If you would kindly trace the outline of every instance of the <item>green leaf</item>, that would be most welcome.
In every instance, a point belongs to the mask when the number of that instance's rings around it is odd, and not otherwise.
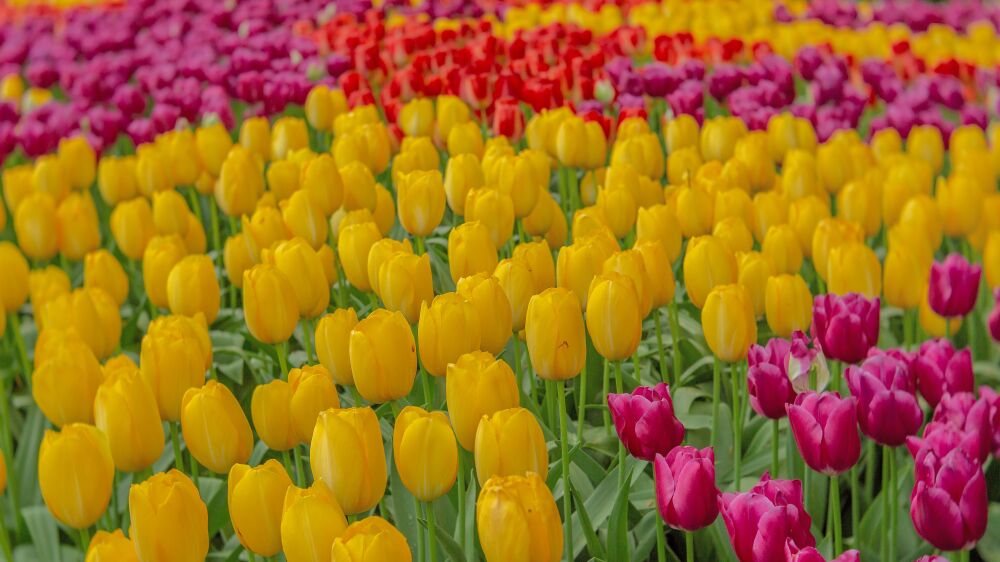
[[[17,479],[14,489],[19,495],[20,505],[25,506],[40,505],[42,501],[38,484],[38,457],[39,449],[46,425],[46,421],[41,411],[36,406],[32,405],[28,407],[28,413],[23,425],[16,434],[18,437],[14,463]]]
[[[402,483],[394,464],[391,445],[387,449],[389,471],[390,475],[389,481],[390,499],[393,515],[393,523],[407,539],[408,543],[414,551],[414,559],[421,558],[416,551],[418,542],[416,537],[420,531],[417,521],[414,498]]]
[[[628,466],[628,461],[626,461],[626,477],[623,482],[618,488],[618,493],[609,519],[608,536],[608,556],[610,560],[622,561],[630,559],[628,555],[629,539],[628,510],[629,502],[628,498],[631,484],[631,470]]]
[[[454,562],[467,562],[466,558],[460,546],[442,527],[438,525],[434,529],[438,544],[445,553],[445,559]],[[426,520],[419,518],[419,524],[426,529],[428,526]]]
[[[199,481],[199,487],[202,498],[208,508],[208,526],[209,536],[213,537],[220,530],[230,524],[230,517],[228,511],[228,489],[225,481],[214,477],[200,476]]]
[[[978,544],[976,551],[985,562],[1000,562],[1000,503],[992,503],[989,507],[989,515],[987,529],[985,534]]]
[[[585,537],[588,552],[592,557],[601,558],[605,557],[604,549],[588,515],[586,510],[585,503],[579,493],[574,489],[572,492],[577,516]]]
[[[58,527],[56,522],[45,506],[30,506],[22,509],[22,514],[39,560],[61,562],[61,553]]]

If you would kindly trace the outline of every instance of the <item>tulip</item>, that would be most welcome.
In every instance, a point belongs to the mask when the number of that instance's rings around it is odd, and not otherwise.
[[[292,286],[299,316],[306,318],[313,318],[325,311],[329,304],[330,292],[323,266],[318,254],[304,239],[296,237],[288,241],[279,243],[272,252],[266,252],[266,261],[276,266],[286,277]]]
[[[108,357],[119,343],[122,329],[122,324],[117,305],[107,293],[99,289],[79,288],[70,293],[63,294],[48,303],[42,313],[45,327],[56,329],[75,329],[94,353],[98,360]]]
[[[233,144],[229,133],[221,122],[216,122],[210,125],[198,128],[195,133],[195,141],[199,157],[204,168],[213,177],[219,177],[225,159]],[[247,130],[247,137],[258,136],[249,134],[259,126],[259,122],[255,122],[252,126],[243,127]],[[241,144],[244,139],[244,135],[241,131]]]
[[[820,220],[817,224],[812,238],[811,253],[816,271],[820,278],[826,281],[830,278],[830,256],[834,248],[853,243],[863,244],[865,239],[860,225],[837,218],[827,218]]]
[[[903,363],[887,355],[877,355],[867,359],[859,366],[849,366],[844,375],[852,395],[857,398],[859,424],[863,433],[881,444],[893,447],[903,444],[907,436],[916,434],[921,425],[923,416],[915,396],[915,391],[912,379]]]
[[[158,144],[162,139],[162,146],[169,165],[174,182],[178,185],[194,185],[202,171],[202,165],[199,159],[195,133],[189,129],[181,129],[167,132],[158,139]]]
[[[968,348],[956,351],[948,340],[942,339],[935,340],[931,339],[921,344],[918,354],[912,366],[913,371],[920,393],[931,407],[936,407],[944,395],[962,392],[973,392],[974,376],[972,365],[971,353]]]
[[[914,226],[915,230],[923,232],[933,252],[941,245],[943,238],[943,220],[938,206],[932,198],[925,194],[921,194],[910,198],[902,208],[899,218],[899,224],[909,224]]]
[[[918,534],[936,548],[944,550],[965,550],[973,548],[986,532],[988,509],[987,489],[984,474],[980,465],[975,459],[970,459],[961,448],[956,448],[941,457],[927,450],[915,458],[914,478],[915,485],[911,495],[910,516]]]
[[[371,516],[350,525],[341,536],[336,538],[333,542],[331,552],[331,562],[375,562],[385,560],[393,560],[401,562],[412,562],[412,556],[405,536],[391,524],[379,516]]]
[[[169,304],[169,296],[168,285],[169,275],[177,264],[187,257],[187,250],[181,238],[175,234],[168,236],[156,236],[151,238],[144,254],[142,266],[144,287],[149,301],[157,308],[167,308]]]
[[[741,253],[751,251],[753,246],[753,238],[751,233],[745,222],[739,217],[732,216],[723,219],[715,225],[712,231],[712,235],[726,243],[732,251]]]
[[[469,191],[483,187],[485,183],[482,167],[479,158],[472,154],[452,155],[448,162],[443,182],[448,206],[456,215],[464,215],[466,198]]]
[[[107,439],[95,426],[73,423],[65,426],[59,431],[46,430],[38,454],[38,484],[45,504],[51,514],[60,522],[74,529],[85,529],[96,523],[110,502],[115,469]]]
[[[488,187],[470,190],[466,198],[465,207],[465,221],[478,221],[483,223],[487,228],[497,250],[502,249],[513,232],[515,216],[514,207],[514,202],[509,195],[499,190]]]
[[[0,269],[5,272],[0,278],[0,302],[3,308],[2,313],[14,313],[23,306],[29,296],[29,264],[17,246],[8,241],[2,241],[0,245]]]
[[[227,497],[228,509],[234,530],[244,548],[257,554],[267,557],[277,554],[282,548],[280,528],[284,501],[287,491],[292,487],[292,483],[284,468],[278,461],[271,459],[260,465],[252,468],[244,464],[233,465],[229,472]]]
[[[229,153],[222,165],[220,174],[215,184],[214,193],[215,200],[221,210],[228,216],[237,217],[250,214],[254,211],[259,196],[264,193],[263,177],[257,162],[251,154],[241,146],[235,146]]]
[[[484,484],[476,503],[476,515],[478,534],[487,562],[497,562],[513,560],[530,560],[534,562],[555,562],[561,559],[563,548],[562,522],[554,499],[544,480],[537,473],[529,472],[524,475],[494,476]]]
[[[28,275],[28,292],[33,310],[38,311],[44,311],[47,303],[62,295],[71,292],[71,282],[68,275],[57,266],[51,265],[44,268],[32,270]],[[40,330],[44,327],[44,316],[38,313],[34,319]],[[9,263],[10,268],[16,268],[20,264],[14,263]],[[15,292],[19,290],[16,284],[9,289]],[[17,278],[20,273],[13,273],[13,279]],[[5,313],[0,315],[6,318]],[[20,257],[19,253],[15,256]]]
[[[148,198],[152,198],[155,193],[172,189],[173,185],[172,171],[167,158],[167,152],[154,143],[137,146],[136,175],[139,193]]]
[[[435,170],[428,172],[416,171],[402,176],[397,184],[399,220],[408,233],[419,238],[425,237],[431,234],[438,225],[443,217],[445,205],[445,192],[440,172]]]
[[[281,544],[282,550],[288,562],[315,562],[328,561],[330,549],[335,539],[341,536],[348,527],[345,515],[337,501],[322,482],[317,481],[311,487],[303,489],[292,486],[287,489],[282,508],[280,530]]]
[[[457,283],[461,278],[484,272],[491,273],[496,269],[498,261],[497,252],[487,227],[479,221],[471,221],[462,224],[450,230],[448,238],[448,259],[452,280]]]
[[[813,307],[812,333],[826,357],[849,363],[858,362],[866,356],[869,349],[877,344],[879,329],[879,320],[880,302],[877,298],[870,300],[859,294],[853,293],[840,297],[833,295],[819,295],[815,297]]]
[[[802,248],[795,230],[790,225],[776,225],[769,230],[764,238],[762,246],[762,252],[772,264],[776,274],[796,274],[800,270],[803,259]]]
[[[574,244],[560,248],[556,270],[556,286],[570,289],[578,299],[582,308],[586,309],[590,286],[594,277],[602,271],[604,262],[617,250],[617,244],[604,244],[597,236],[582,239],[578,239]]]
[[[657,505],[660,515],[669,526],[675,529],[693,532],[708,526],[717,518],[719,511],[717,498],[719,494],[715,481],[714,450],[710,447],[700,450],[690,446],[679,446],[670,450],[665,456],[657,452],[654,462],[654,468]]]
[[[312,128],[322,132],[331,131],[334,117],[334,105],[330,90],[328,86],[321,84],[313,87],[309,92],[306,98],[304,108],[307,121]]]
[[[188,389],[200,387],[204,383],[206,370],[212,365],[212,349],[204,317],[165,316],[152,320],[141,343],[140,362],[142,377],[156,396],[160,415],[165,421],[180,421],[182,398]]]
[[[533,296],[539,293],[538,284],[533,276],[530,264],[527,258],[523,257],[504,259],[498,264],[493,274],[506,296],[510,306],[513,332],[518,332],[524,328],[527,311],[530,300]]]
[[[385,309],[377,309],[366,318],[357,324],[351,332],[349,346],[350,363],[356,385],[361,395],[371,403],[382,403],[405,397],[411,391],[417,368],[417,358],[413,334],[402,313],[389,311]]]
[[[349,353],[350,333],[359,322],[354,308],[337,309],[337,310],[322,317],[317,324],[315,334],[315,344],[317,356],[322,364],[332,376],[337,384],[348,386],[354,385]]]
[[[475,351],[460,356],[456,361],[448,365],[446,384],[449,415],[459,442],[465,450],[473,450],[480,420],[500,410],[517,407],[519,403],[517,384],[514,374],[506,363],[485,352]]]
[[[676,200],[676,217],[680,227],[681,234],[685,237],[700,237],[710,233],[714,224],[714,201],[711,195],[704,188],[697,186],[684,186],[680,190]]]
[[[287,160],[271,163],[266,172],[268,191],[273,194],[280,201],[286,200],[301,187],[300,180],[301,167],[299,163]],[[342,191],[344,186],[340,185]]]
[[[213,263],[210,257],[203,254],[186,256],[182,259],[171,269],[167,279],[167,295],[171,313],[188,316],[193,316],[200,313],[205,317],[207,323],[211,324],[217,317],[220,305],[220,290]]]
[[[705,122],[701,130],[700,140],[701,154],[708,160],[728,161],[733,156],[736,144],[740,137],[746,133],[746,129],[741,120],[735,117],[716,117]]]
[[[172,190],[153,193],[153,220],[157,233],[162,235],[177,234],[182,237],[186,235],[188,224],[188,216],[191,212],[181,193]]]
[[[422,303],[429,302],[433,297],[433,288],[429,254],[418,256],[403,252],[399,252],[390,256],[379,268],[379,284],[380,296],[387,309],[401,312],[410,324],[416,324],[419,318]]]
[[[470,121],[465,123],[456,125],[451,128],[447,138],[447,146],[449,154],[456,156],[466,154],[470,154],[481,157],[483,152],[483,142],[482,133],[477,123]]]
[[[690,240],[685,254],[683,267],[684,283],[692,302],[699,308],[703,307],[710,292],[715,286],[737,282],[738,275],[738,266],[734,255],[727,245],[717,238],[710,236],[700,236]]]
[[[662,382],[653,387],[639,387],[630,394],[608,394],[608,405],[619,438],[631,455],[637,458],[651,462],[659,455],[665,454],[682,443],[684,438],[685,428],[676,417],[668,386]]]
[[[298,443],[304,444],[309,442],[319,413],[328,409],[340,407],[339,397],[332,376],[324,367],[318,365],[292,369],[289,373],[289,382],[291,390],[290,405],[290,410],[292,429]]]
[[[931,268],[928,298],[931,309],[938,314],[947,318],[966,316],[973,309],[978,295],[982,267],[978,265],[972,265],[959,254],[951,254],[942,262],[935,262]]]
[[[22,164],[4,169],[1,176],[3,187],[3,197],[8,211],[13,215],[24,198],[34,191],[33,173],[34,169],[32,164]]]
[[[755,344],[748,351],[748,371],[747,382],[750,404],[755,412],[773,420],[781,419],[787,415],[786,406],[794,402],[797,394],[792,379],[788,373],[791,361],[792,343],[787,340],[772,338],[765,347]]]
[[[181,403],[181,425],[185,442],[193,457],[200,463],[216,473],[226,474],[234,464],[247,463],[253,448],[253,438],[250,425],[239,403],[228,387],[214,380],[209,380],[201,387],[191,387],[184,393]]]
[[[129,289],[129,280],[123,268],[110,252],[104,249],[100,249],[86,254],[84,261],[84,288],[103,289],[120,307],[128,297]]]
[[[287,200],[282,202],[281,212],[287,232],[294,236],[302,237],[316,250],[326,243],[329,227],[320,208],[313,200],[307,192],[301,190],[293,193]]]
[[[661,242],[666,251],[670,263],[674,262],[680,254],[681,244],[680,226],[673,211],[667,205],[656,205],[639,209],[636,224],[637,242],[656,240]]]
[[[906,144],[907,153],[930,164],[935,173],[940,171],[942,167],[944,158],[944,144],[940,131],[936,128],[930,125],[920,125],[912,128],[909,133]]]
[[[458,451],[453,433],[446,415],[442,412],[428,412],[416,406],[406,406],[396,418],[393,435],[393,457],[403,485],[420,501],[431,502],[447,493],[455,483],[458,466]]]
[[[59,231],[59,221],[55,200],[48,194],[37,190],[23,199],[17,207],[14,217],[14,228],[20,248],[28,257],[37,260],[48,260],[54,257],[58,251]]]
[[[527,347],[532,364],[541,379],[559,381],[571,378],[580,373],[586,359],[585,337],[583,315],[578,301],[570,290],[562,288],[552,288],[532,297],[528,305],[525,324]]]
[[[65,257],[71,260],[80,260],[89,252],[97,249],[100,245],[100,230],[96,208],[89,193],[74,192],[67,196],[59,205],[56,212],[58,224],[58,245],[60,253]]]
[[[347,409],[329,409],[320,413],[317,419],[311,442],[310,464],[316,481],[321,482],[329,489],[346,514],[352,515],[372,509],[383,496],[387,481],[386,465],[382,440],[377,418],[372,408],[351,408]]]
[[[876,298],[881,294],[882,272],[878,258],[872,249],[862,243],[856,242],[851,242],[834,247],[829,253],[827,278],[830,294],[845,295],[851,293],[859,293],[869,298]]]
[[[846,183],[837,196],[837,213],[838,217],[857,224],[861,226],[866,236],[875,236],[882,224],[883,212],[881,207],[882,203],[881,185],[865,178],[859,178]]]
[[[264,343],[277,344],[287,341],[292,334],[298,321],[298,304],[293,287],[287,276],[275,266],[268,264],[259,264],[244,272],[243,281],[243,297],[244,313],[248,329],[255,338]]]
[[[545,440],[541,427],[533,414],[524,408],[513,407],[508,409],[502,409],[483,416],[475,432],[474,448],[477,477],[481,486],[490,479],[496,476],[505,476],[522,475],[528,472],[538,474],[542,479],[546,478],[548,471],[548,458]]]
[[[555,265],[548,244],[543,241],[523,242],[514,247],[513,260],[520,261],[526,265],[534,281],[535,291],[539,292],[555,286]]]
[[[301,172],[301,189],[309,194],[325,216],[331,215],[341,205],[344,189],[341,177],[335,163],[329,154],[321,154],[304,165]]]
[[[143,259],[144,253],[155,232],[152,211],[148,202],[144,197],[120,202],[111,213],[110,226],[117,245],[127,257],[133,260]]]
[[[634,248],[641,255],[648,278],[651,295],[651,308],[655,309],[670,304],[674,299],[675,288],[676,283],[670,262],[662,243],[658,241],[637,242]]]
[[[922,267],[918,258],[908,248],[900,249],[894,247],[889,249],[885,259],[883,275],[883,290],[887,304],[906,310],[912,310],[919,306],[922,298],[922,294],[929,272]]]
[[[376,224],[370,222],[345,227],[340,233],[338,240],[338,252],[348,281],[360,290],[366,292],[370,290],[371,286],[368,277],[367,264],[369,251],[374,243],[383,237]]]
[[[57,205],[70,193],[70,175],[64,164],[55,153],[39,156],[34,164],[32,179],[36,192],[49,195]]]
[[[825,219],[830,217],[830,211],[826,202],[815,196],[809,196],[793,201],[789,207],[789,219],[788,224],[792,226],[798,238],[802,251],[803,257],[808,258],[812,257],[812,241],[819,224]]]
[[[498,354],[504,350],[512,332],[512,308],[503,287],[497,278],[485,273],[480,273],[475,275],[461,278],[457,284],[456,292],[462,296],[476,308],[480,322],[480,330],[481,334],[480,347],[483,351],[493,354]],[[481,319],[489,319],[488,323]]]
[[[789,417],[790,427],[804,461],[812,470],[831,476],[843,473],[855,465],[860,457],[861,445],[857,429],[857,399],[853,398],[841,399],[837,392],[819,393],[808,391],[796,397],[795,403],[786,406]]]
[[[419,349],[420,363],[429,374],[436,376],[444,376],[449,365],[465,354],[479,349],[481,337],[479,315],[475,306],[457,293],[446,293],[437,296],[428,304],[425,300],[422,304],[418,326]]]
[[[91,540],[86,555],[85,562],[138,562],[136,551],[132,541],[124,535],[120,529],[116,529],[112,532],[97,531]]]
[[[370,170],[364,164],[353,162],[340,167],[339,171],[344,185],[344,195],[343,206],[347,211],[365,208],[372,211],[378,202],[375,187],[375,179]]]
[[[801,548],[815,547],[815,540],[810,532],[811,519],[804,506],[802,485],[801,481],[773,480],[766,472],[750,491],[742,493],[723,493],[718,500],[720,512],[739,562],[766,562],[784,559],[786,539]]]
[[[138,472],[150,467],[162,455],[165,439],[157,405],[156,396],[133,363],[120,368],[105,368],[105,378],[97,390],[92,406],[96,425],[107,437],[116,469],[125,472]]]
[[[994,434],[994,422],[997,417],[986,393],[981,393],[982,398],[977,400],[972,392],[960,392],[944,396],[935,409],[932,421],[925,426],[922,438],[907,437],[906,446],[915,457],[920,456],[924,450],[931,450],[940,457],[955,448],[961,448],[971,458],[983,463],[988,459],[992,449]]]
[[[603,212],[608,224],[616,238],[624,238],[632,229],[636,223],[638,206],[631,192],[625,186],[612,189],[604,188],[599,190],[597,198],[597,206]]]
[[[766,287],[765,306],[768,325],[775,334],[786,338],[796,331],[808,331],[812,320],[812,306],[813,298],[805,281],[799,274],[792,275],[784,274],[769,278]]]
[[[637,349],[641,334],[642,311],[635,285],[631,278],[616,272],[611,271],[594,277],[591,285],[586,314],[586,325],[596,349],[608,361],[619,361],[631,356]]]
[[[826,560],[816,548],[812,547],[808,547],[800,549],[791,539],[786,541],[785,555],[788,562],[826,562]],[[844,552],[839,556],[833,559],[829,562],[861,562],[860,552],[856,550],[849,550]]]
[[[207,509],[197,489],[190,479],[178,470],[171,470],[165,473],[158,473],[141,483],[132,485],[128,497],[131,523],[130,534],[135,545],[135,551],[141,561],[168,562],[196,562],[207,557],[209,545]]]
[[[690,115],[685,114],[681,114],[667,121],[664,132],[664,136],[667,152],[672,153],[683,148],[690,147],[694,147],[698,146],[699,130],[698,122]]]
[[[270,248],[279,242],[289,239],[289,230],[280,211],[273,207],[258,206],[251,217],[241,216],[242,232],[249,252],[255,263],[260,263],[262,251]]]
[[[58,156],[68,177],[71,187],[79,190],[88,189],[95,179],[97,162],[94,150],[83,135],[60,139],[58,146]]]
[[[308,148],[308,131],[304,120],[296,117],[282,117],[274,122],[271,132],[271,160],[283,160],[290,154],[299,149]]]
[[[751,344],[756,342],[757,331],[753,306],[748,291],[741,285],[718,285],[709,295],[702,310],[702,321],[706,340],[711,350],[720,361],[735,362],[745,357]]]
[[[292,389],[288,382],[280,379],[276,379],[266,384],[259,385],[254,389],[251,402],[251,415],[254,427],[261,440],[271,449],[277,451],[288,451],[299,443],[294,432],[291,421],[290,405]]]
[[[91,350],[82,340],[68,339],[59,339],[53,349],[46,350],[44,358],[38,365],[33,375],[31,392],[33,399],[47,419],[55,426],[60,427],[72,423],[94,423],[94,399],[103,377],[100,365]]]
[[[772,263],[764,256],[758,252],[751,252],[740,253],[737,258],[739,270],[737,282],[746,289],[751,301],[755,317],[763,316],[766,312],[766,288],[768,280],[773,276]]]

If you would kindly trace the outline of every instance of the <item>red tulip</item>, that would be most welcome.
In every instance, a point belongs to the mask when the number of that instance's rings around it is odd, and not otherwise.
[[[923,415],[916,398],[912,381],[903,363],[894,359],[888,355],[877,355],[867,359],[859,366],[849,366],[844,375],[851,393],[857,400],[859,424],[863,433],[882,445],[898,446],[904,443],[906,437],[917,433],[923,421]]]
[[[817,393],[810,391],[799,395],[794,404],[787,406],[791,430],[803,459],[810,468],[827,475],[836,475],[848,470],[859,460],[861,449],[860,437],[857,428],[857,401],[854,397],[843,399],[835,392]]]
[[[725,493],[719,499],[720,512],[725,523],[733,548],[740,562],[774,562],[784,559],[786,541],[790,540],[798,548],[815,547],[815,540],[810,531],[811,519],[803,505],[802,485],[800,481],[772,480],[766,472],[758,484],[746,493]]]
[[[657,454],[654,463],[655,483],[658,509],[664,520],[670,527],[691,532],[706,527],[716,520],[718,513],[718,490],[715,480],[714,451],[711,447],[700,450],[690,446],[681,446],[673,449],[665,456]]]
[[[932,407],[936,407],[945,393],[972,392],[974,387],[974,378],[971,353],[968,348],[956,352],[950,341],[943,339],[925,341],[920,347],[918,354],[913,364],[913,370],[920,393]]]
[[[812,330],[813,338],[819,342],[822,350],[827,357],[849,363],[856,363],[865,357],[870,349],[877,344],[879,332],[879,322],[880,302],[878,298],[870,300],[859,294],[851,293],[845,296],[829,295],[818,295],[814,301]]]
[[[664,455],[684,441],[685,429],[675,415],[668,387],[665,383],[660,383],[653,387],[639,387],[630,394],[608,394],[608,404],[618,436],[632,456],[651,462],[655,459],[657,454]]]
[[[915,486],[911,495],[910,515],[917,533],[936,548],[947,551],[970,549],[985,534],[988,511],[988,502],[985,478],[980,464],[966,454],[962,448],[955,448],[942,457],[937,456],[933,450],[922,450],[914,460]]]
[[[936,262],[932,265],[928,290],[928,301],[932,310],[943,317],[957,317],[967,315],[974,306],[977,298],[982,270],[981,266],[971,264],[958,253],[949,255],[943,262]]]

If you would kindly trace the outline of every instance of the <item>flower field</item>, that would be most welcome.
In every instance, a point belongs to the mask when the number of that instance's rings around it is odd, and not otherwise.
[[[1000,562],[1000,6],[985,1],[709,0],[300,0],[10,0],[0,7],[0,551],[10,562],[825,562]]]

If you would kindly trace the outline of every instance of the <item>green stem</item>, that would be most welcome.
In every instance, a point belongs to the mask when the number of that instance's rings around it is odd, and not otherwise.
[[[881,560],[889,560],[888,556],[889,548],[890,506],[890,497],[889,489],[891,485],[890,481],[891,473],[889,466],[889,449],[887,446],[883,448],[882,465],[882,518],[881,523],[882,531],[881,554]]]
[[[577,414],[577,437],[578,443],[583,444],[583,435],[586,407],[588,374],[587,363],[588,362],[584,361],[579,383],[579,394]]]
[[[431,375],[426,370],[421,367],[420,370],[420,376],[422,382],[425,406],[428,410],[431,408],[433,400],[433,390],[431,384]]]
[[[517,334],[514,334],[512,338],[512,360],[516,379],[520,393],[524,391],[524,382],[522,376],[520,361],[520,347]]]
[[[693,532],[689,531],[683,533],[685,537],[686,555],[686,562],[695,562],[694,551],[694,537]]]
[[[857,464],[851,468],[850,473],[851,499],[851,532],[854,537],[859,537],[860,505],[860,499],[858,477],[858,467]]]
[[[203,221],[202,212],[199,194],[198,194],[197,190],[192,187],[188,189],[188,197],[190,206],[199,223]]]
[[[561,458],[561,467],[563,487],[564,529],[565,538],[566,560],[573,560],[572,510],[571,483],[569,476],[568,426],[566,386],[565,381],[547,381],[547,392],[554,394],[558,402]]]
[[[173,450],[175,457],[174,466],[183,473],[184,469],[178,431],[179,422],[168,422]]]
[[[298,446],[293,448],[293,453],[295,462],[297,485],[300,487],[305,487],[306,477],[301,451]]]
[[[832,534],[834,549],[834,557],[839,556],[843,549],[842,539],[841,518],[840,487],[838,477],[835,475],[829,478],[830,493],[829,497],[831,520],[827,523],[828,534]]]
[[[436,562],[438,558],[437,555],[436,521],[432,502],[428,502],[425,504],[426,508],[428,532],[428,546],[430,554],[430,562]]]
[[[659,367],[662,382],[669,383],[670,379],[669,373],[666,368],[665,352],[664,350],[662,338],[662,329],[659,309],[654,309],[653,314],[655,335],[657,344]]]
[[[337,278],[338,300],[337,304],[338,308],[342,308],[346,307],[348,302],[346,288],[347,283],[345,274],[342,269],[342,265],[339,256],[335,252],[335,267],[337,274]],[[335,243],[332,247],[336,248]]]
[[[198,462],[192,454],[190,456],[190,471],[191,477],[196,489],[200,490],[199,477],[199,466]],[[188,452],[190,453],[190,449]]]
[[[713,371],[712,409],[711,439],[710,440],[713,447],[716,445],[716,438],[718,433],[719,417],[719,408],[721,396],[721,371],[722,367],[720,359],[714,356]]]
[[[603,386],[602,390],[603,400],[602,414],[604,427],[606,435],[610,437],[612,433],[611,428],[610,412],[607,406],[607,399],[610,387],[610,373],[609,362],[605,359],[603,362]]]
[[[626,452],[624,444],[620,439],[619,441],[618,455],[619,473],[619,490],[623,486],[626,478],[625,470]],[[621,362],[619,361],[614,362],[616,389],[617,393],[622,394],[624,393],[623,383],[621,375]]]
[[[347,388],[349,388],[351,394],[354,402],[354,407],[360,407],[364,403],[364,399],[360,394],[356,386],[357,385],[351,385]]]
[[[457,477],[457,487],[458,525],[459,545],[463,553],[467,555],[466,546],[466,527],[465,523],[466,503],[466,494],[465,477],[468,472],[466,454],[464,450],[460,447],[458,457],[459,466]]]
[[[22,372],[30,390],[31,384],[32,366],[28,359],[25,343],[21,331],[19,316],[17,312],[9,313],[9,317],[10,330],[15,343]]]
[[[656,538],[657,560],[659,562],[666,562],[665,528],[662,517],[659,513],[657,508],[653,508],[657,510],[656,515]]]
[[[780,473],[779,448],[780,421],[779,419],[772,419],[772,455],[771,472],[773,478],[780,478]]]
[[[81,550],[84,554],[85,558],[89,547],[90,539],[90,535],[89,528],[83,528],[78,530],[79,534],[80,544]]]
[[[730,365],[730,371],[733,397],[734,441],[734,445],[733,449],[734,457],[734,489],[738,490],[740,486],[742,463],[742,457],[741,453],[742,445],[742,417],[740,405],[741,397],[738,365],[734,363]]]
[[[282,459],[282,463],[286,471],[289,476],[294,478],[296,485],[301,487],[302,484],[297,475],[293,467],[290,451],[286,450],[281,452]]]
[[[680,345],[679,322],[676,302],[671,302],[668,306],[672,343],[672,348],[674,376],[674,382],[675,388],[679,388],[681,384],[682,364],[682,359],[680,349]]]
[[[888,539],[889,543],[888,560],[896,560],[897,546],[897,513],[899,502],[898,503],[897,474],[897,466],[894,449],[886,447],[886,453],[889,457],[890,479],[889,497],[890,505],[889,515],[890,514]]]
[[[426,554],[425,545],[425,529],[418,525],[416,530],[417,546],[416,550],[417,554],[417,559],[421,561],[425,559]],[[415,511],[417,513],[421,513],[425,507],[415,496],[413,499]]]
[[[425,243],[423,237],[418,236],[414,238],[415,242],[416,254],[419,255],[423,255],[426,251],[425,247]]]
[[[281,342],[274,344],[275,350],[278,358],[280,371],[279,378],[286,379],[288,373],[287,342]]]
[[[947,339],[950,343],[952,339],[950,317],[944,317],[945,323],[946,341]]]
[[[866,451],[866,467],[865,469],[864,496],[868,502],[872,501],[874,496],[875,472],[877,449],[874,441],[868,440],[865,445]]]
[[[306,318],[302,320],[304,335],[304,345],[306,353],[307,362],[311,362],[315,361],[312,342],[313,336],[313,328],[312,324],[313,320],[310,318]]]
[[[223,249],[220,232],[218,204],[215,197],[209,197],[210,205],[210,223],[212,239],[212,248],[216,250],[217,267],[221,270],[225,268],[222,265]]]
[[[958,553],[958,558],[959,562],[969,562],[971,555],[971,551],[967,550],[960,550]]]
[[[10,539],[3,517],[0,517],[0,547],[2,547],[5,559],[10,562],[14,561]]]

